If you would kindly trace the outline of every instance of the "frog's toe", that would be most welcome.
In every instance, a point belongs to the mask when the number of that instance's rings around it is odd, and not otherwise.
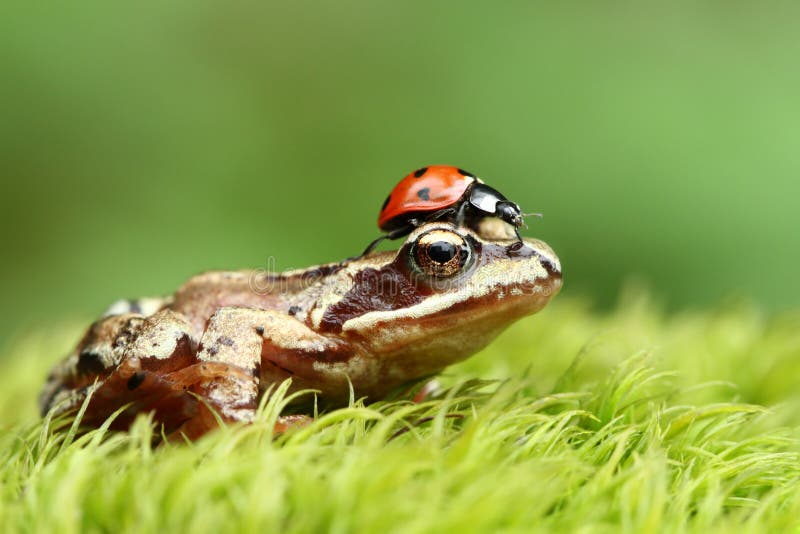
[[[101,424],[120,407],[127,406],[117,417],[110,427],[116,429],[126,429],[139,413],[153,413],[154,420],[168,433],[181,426],[185,421],[195,417],[198,412],[198,400],[190,391],[181,384],[171,381],[168,376],[161,375],[155,372],[144,370],[127,360],[102,382],[97,385],[84,415],[82,425],[95,426]]]

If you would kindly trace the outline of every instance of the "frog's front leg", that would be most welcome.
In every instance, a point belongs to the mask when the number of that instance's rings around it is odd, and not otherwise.
[[[209,405],[200,408],[197,416],[185,424],[180,430],[190,437],[195,437],[216,426],[216,419],[209,407],[226,422],[251,422],[265,388],[289,378],[293,380],[293,390],[316,386],[315,378],[310,377],[306,369],[323,354],[327,357],[343,352],[340,345],[317,333],[298,320],[284,312],[241,307],[225,307],[217,310],[211,318],[202,336],[197,356],[198,365],[230,366],[236,373],[218,374],[200,381],[194,389]],[[280,418],[276,427],[278,431],[298,424],[297,416]],[[346,378],[341,376],[343,394],[347,391]],[[193,368],[187,368],[186,375],[194,372]],[[183,380],[191,380],[188,375]]]
[[[246,308],[226,307],[217,310],[210,319],[201,339],[197,354],[197,363],[183,371],[178,380],[193,384],[193,390],[203,401],[195,416],[182,425],[179,431],[190,438],[194,438],[217,426],[217,416],[228,422],[250,422],[254,417],[259,398],[259,370],[262,344],[261,337],[256,327],[258,311]],[[217,367],[221,365],[229,367],[232,372],[204,376],[201,370],[205,367]]]

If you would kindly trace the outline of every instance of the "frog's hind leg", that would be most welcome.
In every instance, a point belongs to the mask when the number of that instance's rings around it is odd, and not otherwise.
[[[259,370],[261,355],[262,341],[253,317],[259,311],[248,308],[224,307],[217,310],[211,317],[201,338],[196,357],[196,364],[174,373],[171,379],[191,385],[191,389],[201,399],[197,414],[181,426],[176,433],[193,439],[218,426],[218,419],[227,422],[249,422],[253,420],[259,399]]]
[[[58,414],[77,411],[89,398],[82,420],[84,426],[95,427],[100,425],[117,410],[126,407],[112,423],[112,428],[125,429],[140,412],[155,412],[155,419],[167,429],[176,427],[196,413],[196,399],[189,394],[187,385],[170,380],[171,374],[195,363],[196,342],[191,333],[191,325],[179,314],[163,309],[149,317],[133,313],[124,313],[105,317],[93,324],[70,356],[53,370],[40,399],[42,413],[53,411]]]
[[[184,315],[165,308],[148,317],[134,313],[112,314],[94,323],[70,356],[52,371],[40,400],[42,412],[58,414],[76,411],[89,399],[82,421],[83,427],[98,427],[119,409],[124,407],[110,427],[125,430],[139,413],[153,413],[153,418],[167,434],[178,437],[182,434],[193,439],[218,426],[218,418],[226,422],[250,422],[254,417],[260,395],[259,378],[264,340],[264,325],[279,323],[276,316],[287,317],[279,312],[230,307],[219,309],[211,318],[199,342],[193,335],[194,329]],[[298,422],[281,420],[276,431]]]

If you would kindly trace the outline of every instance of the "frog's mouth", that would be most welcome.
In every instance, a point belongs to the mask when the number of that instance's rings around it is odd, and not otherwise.
[[[387,384],[390,378],[400,383],[411,378],[435,374],[445,367],[470,356],[484,347],[516,320],[539,311],[558,293],[562,284],[560,276],[553,276],[546,281],[526,286],[522,285],[511,288],[504,286],[479,297],[453,304],[446,308],[417,317],[410,313],[403,317],[396,316],[383,322],[375,319],[368,331],[354,332],[365,346],[364,355],[378,355],[380,361],[375,364],[385,371],[380,372]]]
[[[520,318],[538,312],[559,292],[562,286],[562,277],[558,275],[531,283],[521,283],[509,286],[500,284],[483,294],[459,301],[437,310],[431,309],[427,313],[420,315],[411,310],[384,323],[375,325],[377,331],[395,330],[407,333],[411,330],[419,330],[420,337],[453,334],[464,337],[460,332],[465,332],[469,335],[481,336],[489,332],[501,330]],[[406,338],[405,343],[411,343]]]

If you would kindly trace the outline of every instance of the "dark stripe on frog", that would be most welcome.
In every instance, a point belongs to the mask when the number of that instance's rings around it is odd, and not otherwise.
[[[343,324],[348,320],[373,311],[391,311],[411,306],[424,300],[428,293],[423,293],[424,288],[418,284],[412,284],[407,276],[401,273],[393,263],[379,269],[364,269],[354,275],[352,288],[346,293],[340,301],[328,307],[321,320],[320,330],[326,332],[341,332]]]
[[[539,258],[542,264],[548,272],[551,277],[561,277],[561,272],[550,259],[543,256],[539,255]]]
[[[235,342],[229,337],[225,336],[221,336],[217,338],[216,343],[230,347],[235,346]]]
[[[92,374],[97,374],[107,369],[111,364],[100,353],[92,351],[82,351],[79,355],[78,362],[76,368],[79,375]]]
[[[414,279],[403,260],[408,254],[407,245],[398,252],[398,259],[379,269],[365,269],[354,275],[352,287],[340,301],[330,306],[325,312],[320,324],[320,330],[326,332],[341,332],[343,324],[347,321],[373,311],[396,311],[420,303],[436,291],[428,287],[421,278]],[[482,243],[467,235],[471,243],[475,254],[483,263],[495,260],[503,260],[515,255],[521,260],[535,256],[541,258],[537,251],[527,246],[522,247],[512,253],[509,248],[514,244]],[[554,266],[548,263],[542,262],[546,269],[554,271]],[[560,277],[560,272],[554,275]]]
[[[263,361],[266,364],[271,365],[280,370],[290,375],[294,376],[296,373],[290,369],[287,368],[282,366],[271,360],[268,359]]]

